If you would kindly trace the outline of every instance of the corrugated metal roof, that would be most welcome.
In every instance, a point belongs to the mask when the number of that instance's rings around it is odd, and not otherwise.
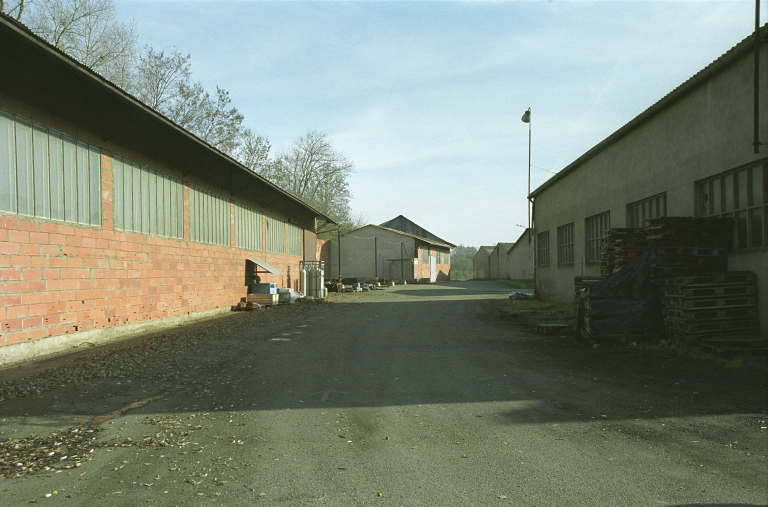
[[[735,61],[754,49],[755,43],[754,32],[753,32],[710,64],[680,85],[612,134],[589,150],[573,162],[564,168],[532,192],[529,197],[535,197],[565,176],[579,167],[614,143],[635,130],[661,112],[690,93],[701,85],[707,80],[724,70]],[[768,35],[768,22],[760,28],[759,35],[763,41]]]
[[[393,229],[374,224],[369,224],[349,232],[342,236],[342,238],[347,235],[350,235],[366,227],[373,227],[395,233],[401,235],[414,238],[431,245],[441,246],[447,248],[455,248],[456,245],[451,244],[446,242],[442,242],[433,240],[416,235],[408,233],[395,229]]]

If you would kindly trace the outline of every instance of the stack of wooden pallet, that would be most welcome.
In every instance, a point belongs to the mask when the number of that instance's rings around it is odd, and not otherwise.
[[[630,262],[643,255],[647,245],[646,233],[644,229],[638,228],[613,228],[608,230],[601,244],[601,249],[600,262],[602,275],[608,275],[620,269]]]
[[[649,225],[646,229],[648,239],[654,239],[657,245],[656,258],[656,268],[687,266],[698,272],[720,272],[727,271],[727,250],[731,248],[733,240],[733,218],[660,217],[649,220]]]
[[[668,336],[680,341],[697,342],[721,338],[725,335],[759,335],[759,322],[757,304],[757,278],[752,272],[724,272],[673,278],[667,279],[664,289],[663,310],[666,331]]]

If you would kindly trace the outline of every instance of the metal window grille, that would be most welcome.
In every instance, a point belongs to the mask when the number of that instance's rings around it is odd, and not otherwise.
[[[0,211],[56,220],[101,226],[101,174],[100,151],[94,147],[10,113],[0,110]]]
[[[287,224],[288,236],[288,255],[295,256],[302,256],[302,228],[295,225],[289,223]]]
[[[179,180],[119,157],[113,157],[113,207],[114,227],[118,230],[182,239],[183,235],[183,188]],[[138,193],[134,194],[135,189]]]
[[[273,217],[266,215],[265,225],[266,223],[266,251],[272,253],[285,254],[285,225],[283,221]]]
[[[254,210],[239,204],[235,204],[235,231],[236,247],[251,250],[262,250],[262,214]]]
[[[586,262],[599,262],[600,258],[600,250],[601,244],[610,226],[610,212],[606,212],[585,219],[585,228]]]
[[[696,215],[701,217],[716,216],[734,218],[734,248],[739,249],[768,247],[768,161],[749,167],[730,171],[697,183],[695,189]]]
[[[647,220],[654,218],[667,216],[666,203],[666,192],[628,205],[627,206],[627,227],[632,228],[642,228],[647,226]]]
[[[538,266],[546,266],[550,265],[550,255],[549,234],[549,230],[541,233],[537,234]]]
[[[558,252],[558,264],[563,265],[574,264],[574,222],[557,228]]]
[[[230,233],[231,219],[230,204],[227,199],[205,190],[190,186],[189,192],[190,224],[190,240],[197,242],[226,246],[230,246]]]

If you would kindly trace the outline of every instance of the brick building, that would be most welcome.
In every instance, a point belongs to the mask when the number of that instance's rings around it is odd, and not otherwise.
[[[10,18],[0,15],[0,296],[0,365],[63,350],[86,341],[94,343],[130,333],[159,329],[226,311],[246,293],[245,285],[255,261],[275,268],[261,279],[296,288],[300,261],[317,257],[316,222],[330,219],[229,158],[47,43]]]
[[[341,271],[339,267],[339,253],[337,240],[328,241],[325,245],[326,273],[331,278],[339,278],[339,270],[344,279],[357,279],[361,281],[371,281],[377,278],[382,279],[433,282],[450,280],[450,250],[456,246],[440,238],[401,215],[380,225],[370,224],[345,234],[341,238]]]

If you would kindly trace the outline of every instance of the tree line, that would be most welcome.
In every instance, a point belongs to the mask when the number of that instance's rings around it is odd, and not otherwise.
[[[351,195],[349,181],[355,165],[334,147],[324,132],[310,129],[285,152],[270,154],[271,146],[269,138],[246,127],[244,115],[233,105],[228,91],[217,86],[213,94],[191,75],[191,54],[184,54],[174,47],[159,50],[147,44],[139,48],[137,32],[132,22],[124,22],[118,18],[113,0],[0,0],[0,11],[23,23],[33,32],[201,139],[340,223],[343,233],[365,224],[364,217],[353,215],[350,207]]]

